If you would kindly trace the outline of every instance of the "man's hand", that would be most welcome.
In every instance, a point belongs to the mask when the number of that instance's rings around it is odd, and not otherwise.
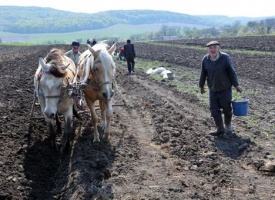
[[[205,93],[205,91],[204,87],[201,87],[200,89],[200,93],[203,94]]]
[[[240,92],[241,94],[242,90],[242,88],[243,87],[239,86],[234,87],[236,88],[237,92]]]

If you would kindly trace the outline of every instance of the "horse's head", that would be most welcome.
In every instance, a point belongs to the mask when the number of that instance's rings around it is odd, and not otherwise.
[[[44,113],[49,119],[53,119],[57,113],[57,109],[63,95],[64,95],[63,80],[66,74],[66,70],[68,66],[68,65],[61,66],[57,66],[54,64],[49,63],[47,64],[44,60],[44,59],[40,57],[39,60],[39,65],[41,65],[43,73],[40,80],[39,87],[39,91],[41,91],[43,96],[45,99],[45,104]]]
[[[115,69],[115,64],[113,60],[111,55],[112,53],[115,49],[115,44],[109,49],[107,51],[106,47],[102,46],[102,48],[97,45],[102,45],[100,44],[99,44],[92,47],[88,45],[88,49],[90,50],[93,55],[94,59],[94,65],[92,68],[92,73],[99,90],[101,96],[104,101],[110,101],[114,93],[112,89],[112,83],[114,79]],[[98,50],[94,50],[94,49],[94,48]]]

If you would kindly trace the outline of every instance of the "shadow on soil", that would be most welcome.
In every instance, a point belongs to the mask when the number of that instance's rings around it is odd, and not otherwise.
[[[59,152],[51,148],[51,142],[49,138],[44,140],[39,140],[33,143],[27,150],[23,164],[25,176],[29,181],[30,192],[28,198],[29,200],[36,199],[52,199],[51,191],[54,187],[54,176],[58,169],[60,165],[60,157]]]
[[[232,159],[236,159],[240,156],[241,156],[244,151],[251,145],[255,145],[254,141],[253,143],[249,138],[244,138],[240,136],[235,135],[231,137],[222,136],[218,137],[215,137],[214,141],[214,145],[226,156],[231,158]]]
[[[74,191],[71,191],[75,194],[68,195],[76,197],[80,199],[112,199],[113,197],[112,187],[108,184],[106,187],[102,187],[103,181],[109,179],[111,176],[110,168],[112,167],[114,161],[114,157],[115,151],[110,144],[103,141],[101,137],[101,143],[93,143],[93,129],[91,123],[86,123],[85,128],[79,133],[77,133],[73,147],[73,151],[70,157],[71,178],[73,179],[74,184],[71,186]],[[97,126],[100,136],[103,136],[103,129],[99,126]],[[71,182],[72,180],[67,181]]]
[[[69,199],[73,198],[80,199],[113,199],[113,194],[111,186],[102,187],[102,182],[111,177],[110,168],[113,163],[115,150],[112,149],[111,145],[103,142],[97,143],[93,143],[93,130],[90,124],[84,126],[83,130],[78,133],[77,132],[78,127],[76,128],[74,142],[71,149],[72,149],[65,157],[61,158],[59,152],[52,149],[51,144],[49,139],[39,140],[35,142],[29,147],[25,156],[24,165],[24,172],[29,181],[30,192],[29,199]],[[100,126],[98,129],[101,136],[103,132]]]

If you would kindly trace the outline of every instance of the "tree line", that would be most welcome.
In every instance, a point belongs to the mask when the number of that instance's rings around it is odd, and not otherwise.
[[[34,7],[0,6],[1,11],[0,14],[0,31],[18,33],[56,33],[73,32],[85,30],[91,30],[103,28],[118,24],[131,24],[133,25],[159,23],[181,23],[203,25],[209,25],[213,22],[210,20],[205,20],[200,17],[165,11],[141,10],[121,10],[101,12],[93,14],[81,13],[76,13],[48,8]]]
[[[261,35],[270,34],[274,33],[275,29],[275,18],[269,18],[258,21],[254,21],[256,20],[250,21],[244,25],[237,21],[233,24],[231,25],[227,25],[220,27],[214,27],[205,29],[197,30],[199,29],[186,30],[184,34],[185,38],[189,38],[194,39],[199,38],[220,37],[229,37],[242,36]]]
[[[131,35],[131,39],[136,41],[153,40],[162,40],[164,36],[177,36],[178,38],[187,39],[211,38],[222,37],[228,37],[245,36],[258,35],[271,34],[275,33],[275,18],[269,18],[257,21],[253,20],[254,21],[248,21],[247,24],[242,25],[239,21],[237,21],[231,25],[225,25],[221,27],[202,28],[182,28],[178,26],[163,25],[158,32],[149,32],[142,34],[135,34]]]

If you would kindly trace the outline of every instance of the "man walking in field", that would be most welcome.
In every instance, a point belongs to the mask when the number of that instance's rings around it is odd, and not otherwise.
[[[204,87],[206,79],[209,90],[210,109],[211,115],[214,119],[217,129],[209,134],[216,136],[221,135],[225,133],[229,136],[232,135],[233,131],[231,124],[232,114],[231,99],[232,101],[232,84],[238,92],[242,92],[242,89],[238,81],[237,75],[233,66],[229,55],[223,52],[219,51],[219,41],[211,41],[206,45],[208,49],[208,54],[204,56],[202,61],[200,78],[199,83],[200,90],[201,94],[205,93]],[[224,117],[224,123],[223,121],[221,109],[223,111]],[[225,123],[225,128],[223,127]]]
[[[134,59],[136,56],[135,49],[133,44],[131,44],[131,40],[129,38],[127,41],[127,44],[124,45],[124,55],[126,59],[128,68],[129,75],[132,73],[130,72],[134,72],[134,67],[135,63]]]

